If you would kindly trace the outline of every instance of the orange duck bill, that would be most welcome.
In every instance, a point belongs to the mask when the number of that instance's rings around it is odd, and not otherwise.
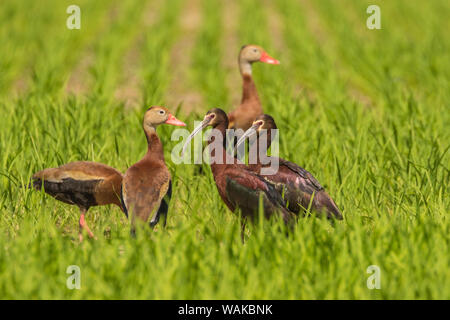
[[[263,51],[261,55],[260,62],[262,62],[270,64],[280,64],[280,61],[275,59],[268,54],[266,53],[268,52]]]

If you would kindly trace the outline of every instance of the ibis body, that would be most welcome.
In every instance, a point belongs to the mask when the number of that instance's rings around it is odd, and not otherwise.
[[[267,181],[256,173],[250,170],[247,166],[228,154],[225,149],[223,143],[228,125],[228,119],[226,113],[218,107],[209,111],[202,122],[191,134],[185,143],[185,148],[193,136],[208,126],[212,126],[220,134],[214,135],[214,139],[209,139],[208,144],[208,148],[210,148],[210,156],[216,160],[210,164],[219,195],[230,211],[235,212],[239,207],[243,219],[242,222],[243,229],[247,220],[255,220],[259,213],[260,204],[262,203],[265,217],[268,218],[274,215],[279,215],[287,225],[291,224],[292,220],[296,217],[285,208],[285,203],[283,199],[272,183]]]
[[[252,144],[249,151],[257,162],[248,165],[249,170],[263,176],[265,180],[272,182],[276,187],[279,192],[283,193],[289,210],[297,215],[310,209],[319,214],[325,213],[328,218],[343,219],[342,214],[333,200],[326,192],[322,186],[312,174],[303,168],[294,163],[284,159],[272,157],[267,157],[265,163],[269,162],[270,158],[277,161],[270,161],[274,163],[278,162],[278,168],[277,172],[272,174],[262,175],[262,168],[268,167],[268,164],[263,164],[261,160],[261,156],[266,156],[267,149],[269,148],[272,140],[271,135],[273,129],[277,129],[274,119],[270,115],[264,114],[255,119],[254,123],[244,134],[238,142],[237,148],[247,137],[256,134],[257,139]],[[261,139],[267,139],[264,144],[259,143]],[[258,150],[263,146],[264,150]]]

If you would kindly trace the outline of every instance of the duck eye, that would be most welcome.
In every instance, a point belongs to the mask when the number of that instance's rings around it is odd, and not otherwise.
[[[253,52],[257,53],[255,52],[259,51],[255,48],[254,47]]]
[[[161,111],[160,109],[159,114],[163,115],[165,113],[162,109]]]

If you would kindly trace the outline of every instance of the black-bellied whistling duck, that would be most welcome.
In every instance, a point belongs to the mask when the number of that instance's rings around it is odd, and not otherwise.
[[[118,206],[122,209],[120,199],[120,194],[122,179],[122,174],[117,170],[109,166],[100,163],[85,161],[78,161],[69,163],[56,168],[51,168],[45,169],[36,173],[32,176],[32,184],[35,189],[40,190],[44,186],[44,191],[52,196],[56,199],[65,203],[78,206],[80,210],[81,214],[79,221],[80,230],[78,235],[81,242],[83,239],[82,230],[85,229],[90,237],[94,237],[85,220],[85,215],[90,207],[103,205],[114,204]]]
[[[273,184],[266,181],[259,175],[251,171],[242,163],[227,153],[224,147],[225,136],[228,125],[228,119],[226,113],[217,107],[208,111],[202,122],[191,134],[187,139],[183,147],[183,153],[189,143],[195,135],[208,126],[211,126],[220,132],[219,136],[209,140],[208,145],[211,157],[217,157],[219,161],[214,162],[210,164],[219,194],[228,208],[233,212],[238,208],[241,210],[243,220],[241,234],[242,238],[246,219],[254,220],[257,217],[260,199],[262,195],[265,218],[268,218],[274,214],[279,213],[286,224],[289,224],[295,216],[285,208],[285,203],[281,196],[276,190]],[[219,156],[216,155],[216,151],[219,151]]]
[[[241,75],[243,79],[243,87],[241,103],[237,108],[228,114],[229,124],[229,128],[247,130],[251,125],[254,119],[263,113],[262,107],[252,75],[252,64],[255,62],[262,62],[270,64],[279,64],[280,62],[268,55],[262,47],[255,45],[244,45],[240,51],[238,61]]]
[[[125,172],[122,184],[121,197],[124,208],[127,214],[131,212],[132,232],[135,233],[135,226],[136,218],[146,223],[152,213],[156,212],[149,223],[153,227],[159,220],[162,214],[164,217],[164,225],[165,225],[169,202],[171,195],[171,175],[165,163],[162,143],[158,137],[156,131],[157,126],[161,124],[168,124],[178,126],[185,126],[185,124],[173,116],[165,107],[153,106],[146,111],[143,122],[143,128],[147,139],[148,147],[147,152],[141,160],[132,166]]]
[[[262,175],[267,180],[275,184],[279,188],[284,188],[285,194],[284,199],[287,201],[289,210],[297,214],[311,207],[311,210],[320,214],[324,212],[328,218],[343,219],[342,214],[333,200],[325,191],[318,181],[314,177],[313,175],[293,162],[279,158],[279,168],[276,174]],[[275,121],[270,115],[264,114],[255,119],[251,126],[238,141],[236,148],[244,142],[246,138],[256,134],[257,138],[250,147],[250,152],[256,162],[248,166],[251,171],[261,174],[261,170],[264,166],[261,161],[260,155],[266,156],[267,149],[271,143],[271,129],[277,129]],[[258,150],[260,143],[260,139],[266,139],[267,147],[263,150]]]

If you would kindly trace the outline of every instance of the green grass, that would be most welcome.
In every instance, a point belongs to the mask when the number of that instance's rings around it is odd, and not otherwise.
[[[239,44],[258,43],[282,63],[278,66],[254,65],[254,76],[266,112],[274,116],[280,130],[280,155],[308,169],[327,189],[344,213],[345,220],[334,225],[318,219],[301,219],[289,237],[280,232],[277,223],[265,223],[249,228],[245,245],[240,242],[239,220],[221,202],[208,165],[174,165],[169,155],[177,141],[169,141],[174,127],[163,126],[158,129],[174,184],[167,229],[139,233],[136,239],[129,238],[129,221],[117,207],[91,208],[86,219],[99,240],[77,242],[79,209],[60,203],[45,194],[24,188],[35,171],[77,160],[101,161],[124,171],[144,155],[146,144],[141,124],[144,109],[152,104],[164,104],[164,97],[171,95],[171,50],[178,39],[185,1],[119,1],[97,4],[81,0],[82,29],[70,31],[65,26],[67,1],[48,0],[46,5],[7,0],[0,9],[0,172],[0,299],[397,299],[450,299],[450,224],[449,220],[450,138],[450,50],[448,1],[378,1],[382,14],[382,30],[368,30],[365,25],[367,1],[315,1],[277,0],[269,9],[256,0],[236,1]],[[239,72],[222,67],[224,22],[221,5],[198,0],[203,19],[195,37],[187,87],[198,90],[206,102],[189,115],[177,106],[167,106],[190,128],[211,107],[222,106],[228,110],[233,93],[226,86],[227,72]],[[128,109],[113,95],[121,83],[125,53],[135,44],[139,54],[136,75],[141,81],[139,109]],[[79,61],[88,54],[93,59],[85,74],[86,92],[67,94],[66,86]],[[68,290],[66,284],[68,265],[81,267],[81,290]],[[381,270],[381,290],[368,290],[366,268],[377,264]],[[281,27],[276,40],[269,24],[269,14],[277,14]],[[158,11],[153,16],[148,7]]]

